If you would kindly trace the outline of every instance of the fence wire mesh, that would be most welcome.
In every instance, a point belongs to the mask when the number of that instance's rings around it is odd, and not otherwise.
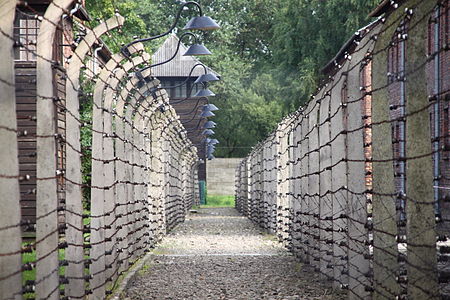
[[[168,96],[148,69],[141,73],[140,69],[148,66],[150,57],[141,43],[129,47],[130,57],[119,53],[109,53],[103,37],[108,35],[108,42],[117,43],[110,32],[119,30],[126,20],[118,13],[102,20],[95,27],[92,21],[83,20],[77,13],[79,6],[68,0],[55,0],[44,10],[24,2],[1,0],[0,5],[0,55],[3,61],[0,67],[0,156],[2,163],[0,170],[0,185],[2,208],[0,215],[0,299],[32,298],[37,299],[102,299],[112,292],[120,277],[168,231],[181,222],[195,200],[197,150],[188,138],[176,112],[170,105]]]
[[[390,1],[391,11],[375,22],[358,31],[325,69],[328,78],[312,97],[309,103],[281,121],[276,130],[254,148],[236,170],[236,206],[239,211],[277,236],[302,261],[311,265],[336,287],[347,291],[349,299],[450,299],[449,236],[450,232],[449,93],[449,1],[404,1],[402,5]]]

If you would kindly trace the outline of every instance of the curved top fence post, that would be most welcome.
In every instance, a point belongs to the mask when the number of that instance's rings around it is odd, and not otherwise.
[[[40,241],[36,248],[37,260],[36,271],[36,299],[59,299],[58,248],[58,226],[57,209],[58,205],[57,188],[56,143],[55,134],[56,122],[54,101],[58,101],[55,94],[53,69],[58,63],[53,60],[53,48],[56,30],[63,14],[67,12],[74,1],[70,0],[54,0],[49,5],[43,17],[37,39],[37,59],[36,63],[37,89],[37,194],[36,198],[37,204],[37,225],[36,239]]]
[[[72,147],[67,147],[66,152],[66,176],[69,179],[66,184],[66,223],[73,225],[68,227],[66,238],[69,246],[66,252],[66,259],[70,262],[66,271],[67,276],[71,278],[67,287],[67,296],[78,297],[84,296],[84,286],[85,282],[81,275],[84,273],[83,254],[83,248],[76,245],[83,244],[83,232],[76,229],[82,227],[82,219],[81,214],[83,210],[81,188],[81,159],[79,153],[81,153],[79,121],[79,102],[78,95],[80,87],[79,80],[81,67],[84,65],[84,59],[94,44],[98,41],[101,36],[112,29],[122,26],[124,22],[124,18],[119,15],[111,18],[97,26],[86,35],[75,50],[67,70],[66,99],[66,108],[72,113],[66,114],[66,126],[67,134],[66,141]]]

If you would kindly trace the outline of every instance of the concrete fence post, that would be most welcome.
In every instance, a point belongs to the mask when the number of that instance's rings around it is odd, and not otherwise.
[[[57,175],[55,127],[56,129],[56,113],[54,101],[57,101],[54,85],[53,48],[56,31],[56,24],[60,23],[62,15],[66,13],[73,1],[69,0],[53,0],[48,7],[41,22],[37,39],[36,77],[37,109],[37,174],[36,215],[37,219],[36,226],[36,240],[40,241],[36,247],[36,299],[59,299],[59,269],[58,252],[59,247],[57,177],[62,175],[60,170]]]
[[[393,157],[392,143],[386,142],[386,137],[392,137],[391,132],[391,124],[386,122],[372,126],[373,172],[373,274],[373,300],[392,299],[399,295],[400,289],[398,282],[396,280],[396,275],[398,271],[398,248],[396,237],[398,233],[396,219],[396,212],[395,197],[385,196],[384,195],[395,195]],[[386,84],[386,73],[387,51],[381,51],[390,41],[396,27],[391,24],[379,36],[375,45],[374,52],[378,53],[373,59],[373,67],[372,78],[373,82],[372,109],[372,122],[376,123],[390,120],[388,90],[382,87]],[[387,22],[393,22],[390,17]],[[386,22],[383,26],[388,26]]]
[[[330,120],[331,158],[331,176],[332,180],[331,184],[332,218],[333,242],[332,246],[333,256],[333,286],[337,288],[349,282],[345,274],[347,271],[347,249],[345,244],[347,235],[346,233],[347,227],[346,219],[342,217],[347,213],[347,201],[348,197],[347,190],[347,175],[346,150],[346,135],[345,131],[346,125],[346,105],[347,99],[343,99],[346,95],[343,91],[346,87],[345,83],[346,77],[341,71],[336,74],[336,79],[330,83],[334,86],[331,94],[330,109],[330,113],[333,117]]]
[[[331,95],[333,92],[326,85],[324,89],[324,94],[321,99],[319,109],[318,127],[319,133],[319,181],[320,182],[319,189],[319,231],[320,271],[324,279],[329,280],[333,278],[333,228],[332,220],[333,216],[333,203],[332,182],[333,180],[331,171],[332,167],[330,136],[330,109]]]
[[[0,65],[0,142],[0,159],[2,163],[0,171],[0,184],[2,209],[0,211],[0,241],[9,241],[0,243],[0,299],[17,300],[22,299],[21,291],[22,289],[22,279],[21,272],[16,271],[21,270],[22,262],[20,249],[22,244],[20,222],[21,218],[20,205],[19,172],[16,111],[14,65],[13,41],[6,35],[13,36],[13,29],[15,13],[16,1],[8,0],[0,0],[0,28],[2,32],[0,35],[0,57],[2,57],[2,62]]]
[[[310,220],[309,229],[311,253],[310,254],[310,262],[318,272],[320,269],[320,232],[319,228],[320,206],[319,196],[320,190],[319,161],[319,154],[317,150],[319,146],[319,132],[318,128],[319,120],[320,102],[316,100],[312,100],[306,109],[309,114],[309,132],[308,136],[309,146],[309,169],[308,176],[309,208]],[[317,95],[317,99],[320,99],[321,95]]]
[[[312,261],[311,254],[312,250],[311,245],[312,242],[309,230],[312,221],[310,204],[309,179],[306,175],[309,174],[309,134],[308,136],[309,128],[309,115],[302,112],[300,131],[301,129],[300,138],[301,142],[299,147],[301,150],[299,151],[300,159],[300,168],[298,176],[300,177],[300,184],[301,194],[300,192],[301,210],[300,216],[301,234],[302,238],[301,243],[304,248],[304,255],[302,258],[304,262],[309,263]]]
[[[124,18],[115,16],[101,24],[89,32],[83,39],[75,50],[67,70],[66,99],[66,107],[71,113],[66,114],[66,129],[67,133],[66,140],[71,146],[66,148],[66,175],[69,180],[66,184],[66,203],[67,207],[66,216],[66,223],[71,224],[66,231],[67,241],[69,245],[66,252],[66,258],[69,262],[66,273],[70,279],[67,288],[67,295],[73,297],[81,297],[84,293],[84,268],[83,260],[84,256],[82,244],[83,244],[83,232],[78,229],[83,227],[82,216],[83,211],[81,187],[82,182],[81,177],[81,161],[80,154],[81,150],[80,139],[79,108],[79,101],[78,96],[80,88],[79,79],[84,60],[88,52],[101,36],[110,30],[122,25]]]
[[[136,77],[132,77],[128,82],[118,97],[116,102],[114,122],[115,126],[115,156],[117,159],[114,163],[116,183],[115,191],[118,207],[116,211],[118,217],[116,225],[120,228],[117,233],[117,239],[121,240],[117,244],[117,248],[120,249],[119,258],[120,263],[119,272],[120,273],[128,268],[128,258],[129,254],[128,247],[129,234],[128,217],[128,192],[129,184],[126,182],[128,178],[126,171],[128,167],[125,137],[125,128],[129,125],[124,120],[126,110],[125,105],[140,80]],[[123,58],[121,53],[113,55],[100,74],[101,81],[105,83],[109,75],[116,68]],[[142,52],[144,47],[140,42],[128,48],[131,55]]]
[[[410,299],[441,299],[439,291],[436,246],[436,227],[434,207],[435,203],[433,187],[430,183],[433,176],[433,162],[427,154],[431,153],[431,132],[429,111],[422,109],[429,105],[426,76],[427,78],[427,71],[425,67],[427,58],[425,57],[428,31],[427,25],[412,27],[407,34],[416,38],[406,40],[406,46],[408,53],[406,65],[406,70],[418,70],[407,77],[406,86],[406,112],[412,112],[421,111],[408,117],[406,124],[406,157],[421,157],[416,159],[407,160],[406,176],[407,180],[406,191],[408,197],[406,206],[407,224],[406,230],[407,242],[407,273],[408,279],[407,294]],[[413,1],[419,5],[415,11],[411,21],[413,23],[426,18],[435,5],[434,1]],[[448,20],[448,5],[446,17]]]

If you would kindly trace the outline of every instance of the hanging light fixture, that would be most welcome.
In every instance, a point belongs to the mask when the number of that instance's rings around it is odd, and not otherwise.
[[[204,45],[196,43],[197,44],[192,44],[183,55],[184,56],[197,56],[210,55],[212,54]]]
[[[196,6],[199,11],[199,16],[194,17],[187,23],[183,29],[188,30],[198,30],[207,31],[219,29],[220,27],[214,20],[207,16],[204,16],[202,8],[199,3],[193,1],[189,1],[183,4],[182,4],[177,13],[176,19],[168,31],[164,32],[164,33],[153,36],[147,38],[137,39],[127,44],[121,48],[121,51],[124,56],[128,57],[131,55],[128,49],[128,47],[136,43],[149,41],[157,39],[167,35],[172,32],[175,28],[179,20],[184,7],[191,5]]]
[[[193,98],[206,97],[212,97],[216,95],[212,92],[212,91],[207,88],[206,83],[203,83],[203,89],[199,90],[193,97]]]
[[[210,144],[208,144],[207,147],[207,153],[211,153],[212,154],[215,150],[215,146]]]
[[[213,121],[208,121],[204,124],[203,128],[207,129],[211,129],[216,127],[217,124]]]
[[[205,118],[216,116],[215,115],[213,112],[209,111],[203,111],[200,116],[202,117],[206,117]]]
[[[219,109],[218,107],[213,104],[208,103],[208,104],[203,105],[202,108],[203,111],[209,110],[210,111],[218,111]]]
[[[203,74],[198,77],[195,81],[194,83],[196,84],[200,83],[204,83],[214,81],[219,81],[220,79],[215,75],[211,73],[208,73],[204,72],[207,74]]]
[[[205,31],[216,30],[220,28],[220,26],[211,18],[210,17],[201,15],[202,16],[198,16],[191,18],[191,19],[185,26],[183,29],[186,30],[203,30]],[[202,14],[201,7],[200,9],[200,14]]]
[[[215,132],[213,130],[209,129],[205,129],[202,133],[202,135],[207,135],[207,136],[215,134]]]

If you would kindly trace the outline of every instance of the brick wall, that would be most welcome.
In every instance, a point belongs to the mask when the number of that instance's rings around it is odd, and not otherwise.
[[[371,76],[372,68],[372,60],[366,60],[364,66],[360,72],[360,82],[362,95],[363,99],[362,103],[363,121],[364,126],[368,126],[363,130],[364,148],[364,155],[366,160],[370,160],[372,157],[372,130],[369,126],[372,122],[372,114],[371,110],[372,104],[372,98],[371,94],[372,88]],[[367,190],[372,188],[372,162],[366,162],[365,165],[366,175],[365,179]]]
[[[433,156],[433,163],[438,158],[438,174],[435,174],[434,183],[440,208],[440,214],[447,215],[450,213],[450,164],[449,111],[450,67],[449,62],[450,56],[449,51],[442,51],[445,47],[449,45],[449,1],[444,1],[441,5],[436,7],[435,11],[429,16],[428,25],[427,54],[430,59],[426,65],[428,94],[431,100],[437,102],[429,107],[432,143],[432,150],[439,151],[438,154]],[[436,118],[438,118],[438,130],[435,129]]]
[[[401,161],[399,160],[400,156],[400,148],[404,140],[405,133],[401,134],[401,127],[406,128],[406,123],[398,119],[404,116],[404,112],[405,106],[401,104],[402,98],[402,92],[404,95],[403,76],[405,71],[404,66],[406,62],[406,42],[400,37],[404,34],[407,34],[406,23],[398,27],[392,39],[392,45],[388,51],[388,59],[387,64],[388,68],[387,78],[389,99],[390,111],[390,120],[398,120],[391,123],[392,141],[394,159],[394,168],[395,186],[397,191],[402,190],[402,176],[406,176],[406,174],[402,174],[400,167]],[[404,54],[402,54],[402,48],[404,48]],[[406,97],[402,100],[406,103]]]

